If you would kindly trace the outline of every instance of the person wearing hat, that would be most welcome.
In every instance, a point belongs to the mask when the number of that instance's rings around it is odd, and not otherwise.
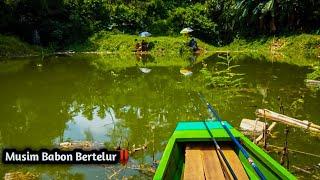
[[[196,41],[195,38],[192,38],[189,42],[188,46],[191,47],[191,48],[194,52],[198,50],[198,46]]]

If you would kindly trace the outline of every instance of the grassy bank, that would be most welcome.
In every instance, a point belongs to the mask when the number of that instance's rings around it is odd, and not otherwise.
[[[286,36],[278,37],[261,37],[257,39],[251,40],[236,39],[228,45],[220,47],[213,46],[198,40],[198,44],[201,48],[210,53],[222,51],[241,52],[248,55],[255,56],[263,56],[267,59],[274,61],[282,61],[300,65],[310,65],[317,64],[320,59],[320,35],[302,34],[300,35],[296,35],[285,37]],[[136,40],[140,43],[142,39],[145,39],[152,44],[153,48],[151,49],[150,53],[154,55],[160,55],[177,54],[189,52],[188,48],[186,46],[187,38],[182,36],[175,37],[165,36],[167,37],[160,36],[144,38],[135,35],[119,34],[112,34],[105,32],[101,32],[94,35],[84,44],[75,44],[69,47],[70,49],[78,52],[85,51],[92,51],[120,53],[123,54],[128,53],[132,53]]]
[[[230,44],[219,49],[231,51],[240,51],[253,56],[264,56],[266,59],[274,61],[281,61],[299,65],[315,65],[319,63],[320,59],[320,35],[303,34],[297,35],[277,37],[273,37],[263,38],[252,40],[248,40],[236,39]]]
[[[69,46],[70,49],[78,52],[85,51],[106,51],[115,53],[128,54],[133,52],[135,44],[142,41],[144,39],[150,43],[151,47],[150,53],[154,55],[161,55],[174,54],[185,53],[189,50],[185,47],[188,40],[187,37],[183,36],[172,37],[170,36],[154,36],[143,38],[136,35],[118,34],[111,34],[103,31],[96,34],[89,38],[87,42],[83,44],[76,44]],[[197,44],[205,50],[212,50],[214,47],[199,40]]]
[[[39,47],[33,46],[21,41],[21,40],[15,37],[11,36],[0,35],[0,57],[8,57],[27,56],[37,55],[41,54],[41,48]]]
[[[240,52],[236,55],[255,56],[261,58],[262,55],[266,60],[276,61],[280,61],[303,66],[315,66],[319,65],[320,59],[320,35],[303,34],[297,35],[277,37],[262,37],[252,40],[236,39],[231,43],[225,46],[220,47],[216,47],[198,40],[198,44],[203,50],[208,52],[206,55],[221,51]],[[174,37],[170,36],[153,36],[146,38],[142,38],[136,35],[120,34],[114,34],[102,31],[91,36],[85,43],[71,45],[67,50],[72,50],[78,52],[92,51],[97,52],[109,52],[119,54],[132,54],[136,43],[146,39],[152,46],[150,53],[155,56],[179,56],[182,54],[189,54],[190,50],[185,46],[188,40],[187,37],[181,36]],[[35,55],[40,54],[41,50],[39,47],[32,46],[25,43],[14,37],[0,35],[0,56],[14,56]]]

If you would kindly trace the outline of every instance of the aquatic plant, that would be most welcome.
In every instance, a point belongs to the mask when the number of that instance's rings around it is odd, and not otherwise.
[[[310,73],[307,74],[307,79],[309,80],[306,80],[307,84],[307,88],[308,86],[310,90],[314,92],[318,92],[320,89],[320,84],[318,82],[320,79],[320,70],[319,66],[315,66],[314,68],[313,66],[314,71]],[[310,82],[308,84],[308,81],[314,81],[314,83]]]
[[[315,66],[314,69],[314,71],[313,72],[308,74],[307,77],[309,79],[316,80],[320,80],[320,70],[319,66]]]
[[[227,56],[227,57],[220,56],[220,58],[224,61],[217,62],[217,65],[222,65],[222,70],[217,67],[216,67],[213,72],[209,71],[205,64],[201,70],[200,71],[204,78],[205,86],[213,88],[218,87],[239,87],[243,85],[241,76],[243,76],[243,74],[233,72],[232,70],[240,66],[238,65],[230,65],[233,60],[233,58],[228,55]]]
[[[301,114],[303,112],[304,104],[305,103],[303,97],[304,99],[303,95],[302,97],[297,99],[293,101],[290,107],[291,112],[294,117],[300,118],[302,117]]]

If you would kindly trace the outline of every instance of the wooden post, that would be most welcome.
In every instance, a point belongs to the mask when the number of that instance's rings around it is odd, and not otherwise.
[[[263,132],[264,136],[264,149],[267,149],[267,145],[268,131],[268,124],[266,124],[266,125]]]
[[[283,165],[284,165],[284,164],[286,160],[286,165],[288,170],[289,168],[289,159],[288,144],[288,138],[289,130],[288,125],[285,130],[285,141],[283,149],[282,154],[280,161],[280,164]]]

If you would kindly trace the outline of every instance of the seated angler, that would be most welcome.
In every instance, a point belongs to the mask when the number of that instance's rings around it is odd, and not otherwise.
[[[189,42],[188,46],[191,47],[191,48],[194,52],[198,50],[199,49],[196,41],[195,38],[192,38]]]
[[[142,47],[140,43],[136,41],[138,40],[136,38],[135,40],[135,44],[136,42],[134,50],[136,52],[138,52],[142,50]]]
[[[141,43],[142,51],[148,51],[148,43],[144,40],[143,39]]]

